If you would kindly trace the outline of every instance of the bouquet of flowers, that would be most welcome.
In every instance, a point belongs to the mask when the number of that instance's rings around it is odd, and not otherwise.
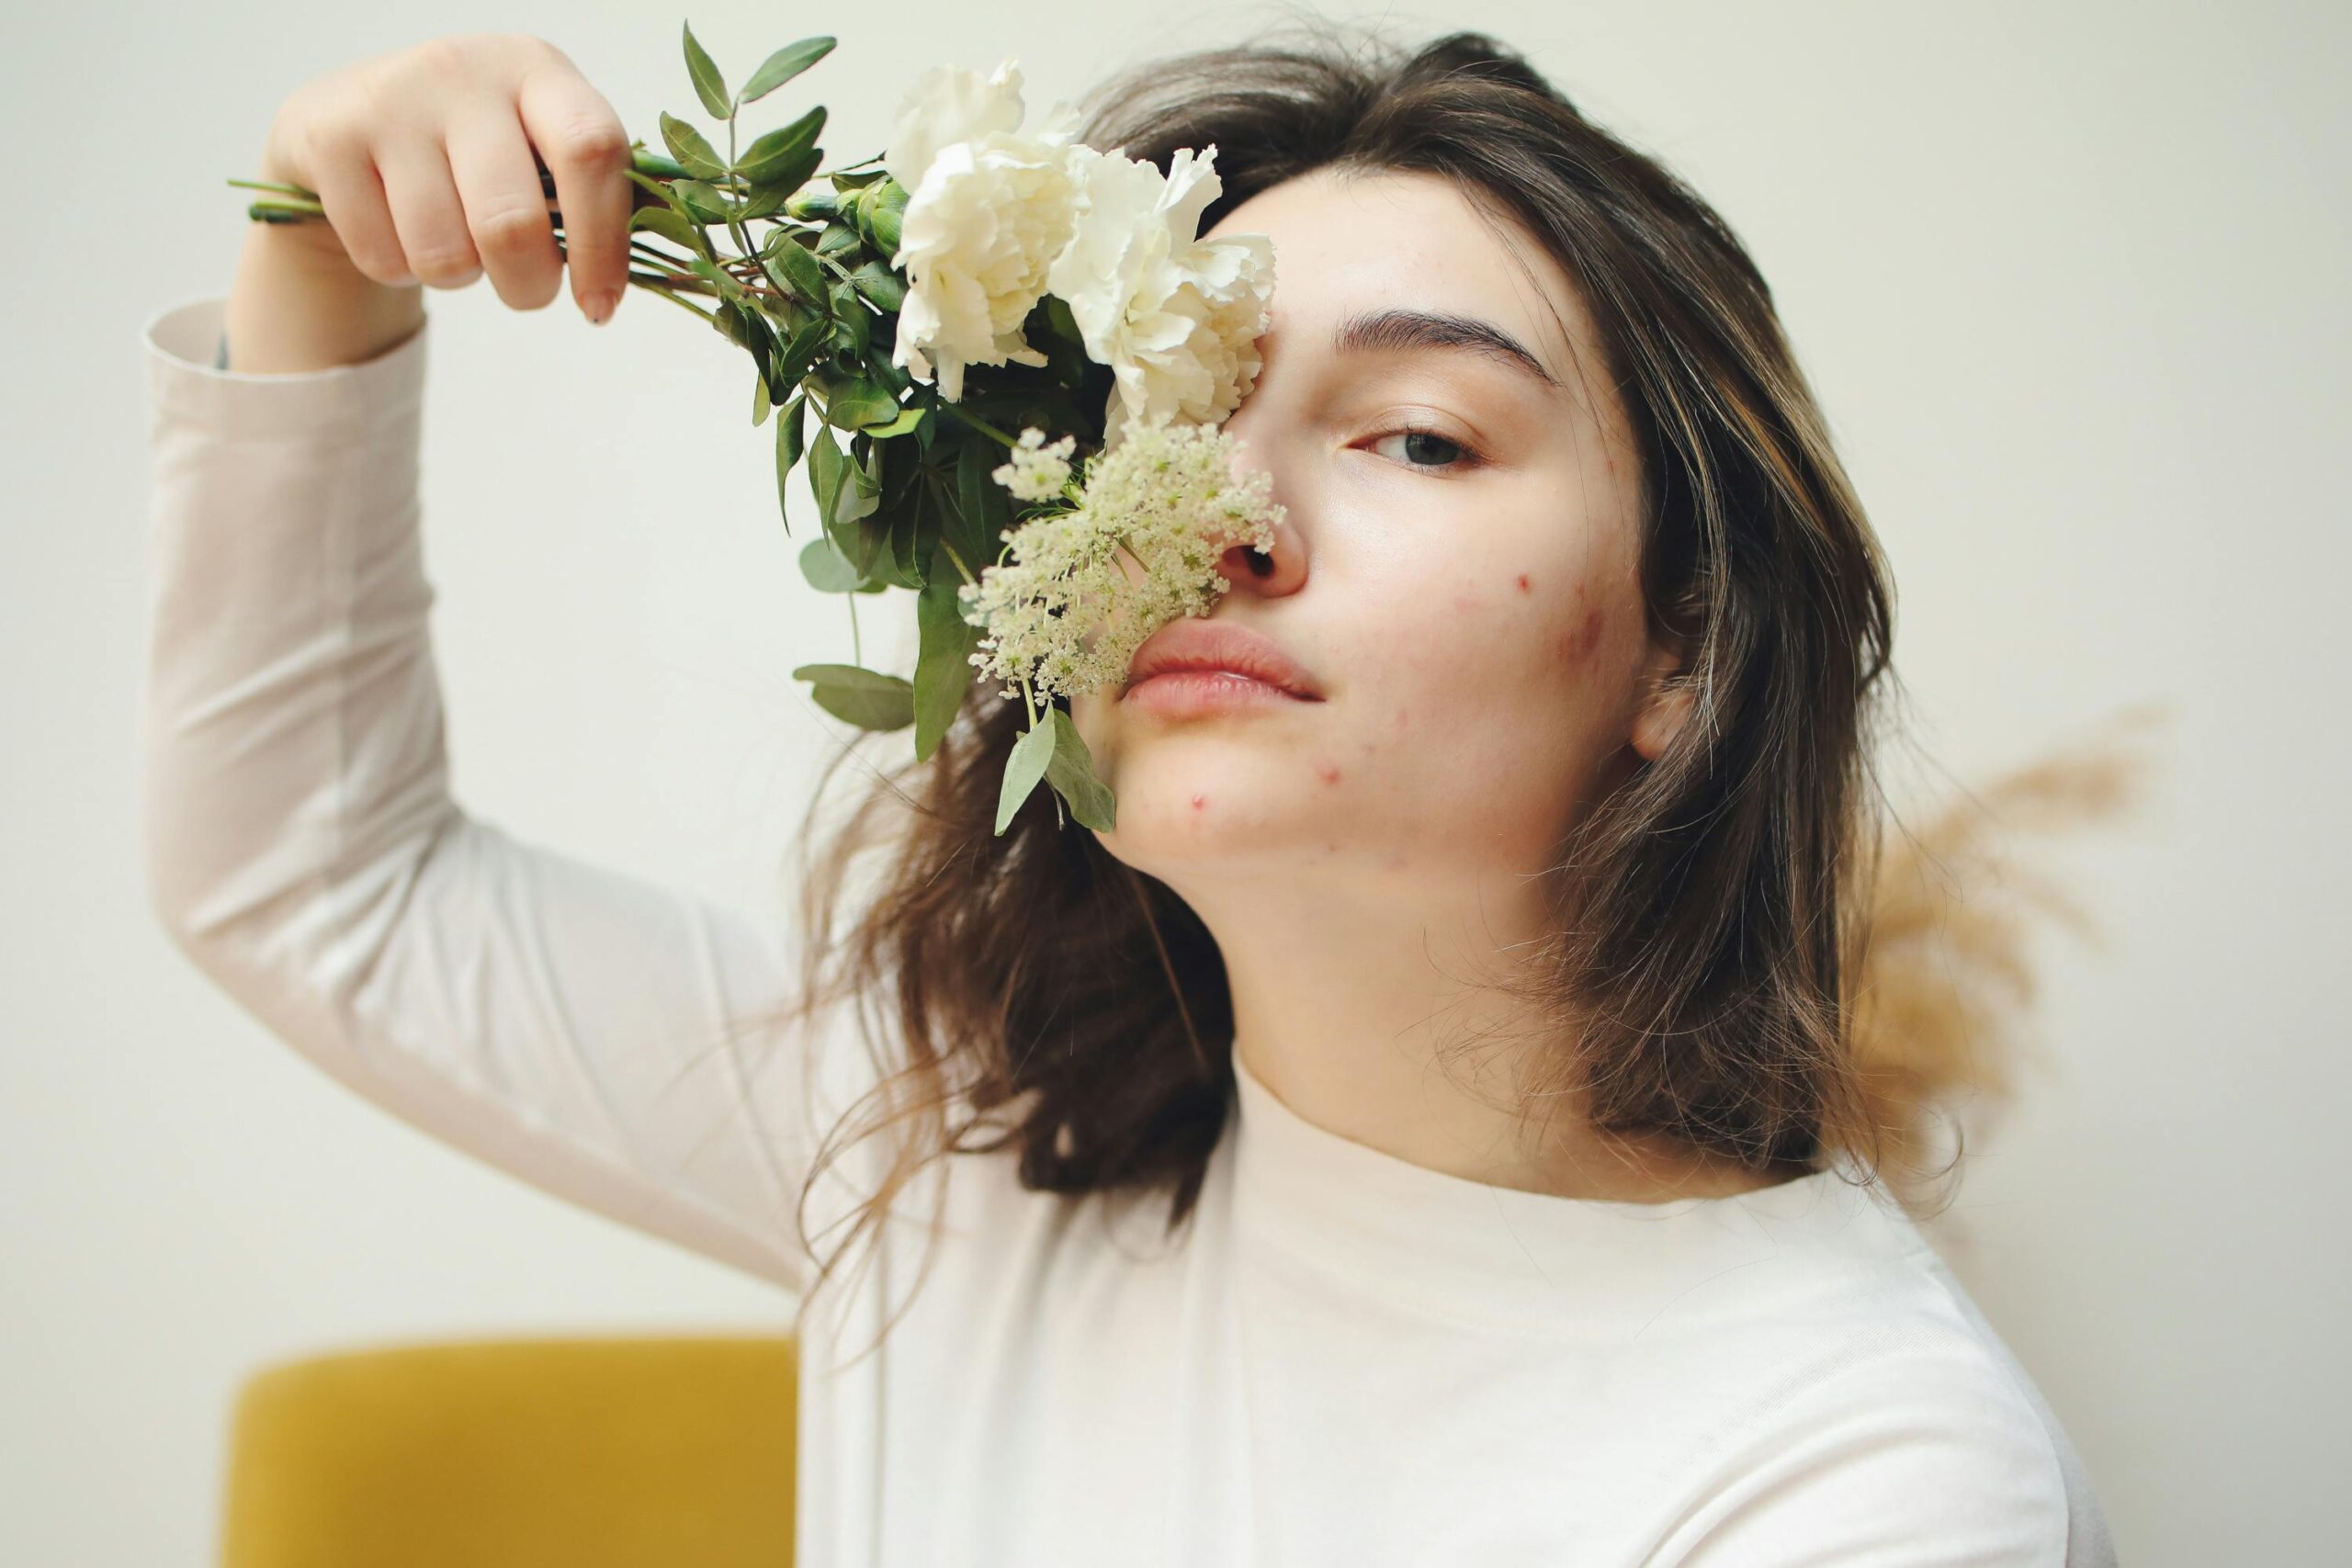
[[[1221,192],[1211,148],[1176,152],[1168,170],[1080,144],[1065,104],[1025,128],[1019,65],[927,70],[906,93],[883,154],[823,170],[821,105],[737,148],[741,112],[820,61],[836,40],[811,37],[774,51],[736,92],[687,26],[684,62],[700,105],[727,129],[725,156],[686,119],[660,116],[668,157],[632,144],[631,282],[698,316],[752,359],[752,424],[774,422],[779,506],[795,467],[805,467],[823,534],[800,550],[800,572],[814,589],[850,595],[853,663],[797,667],[820,707],[863,730],[913,729],[917,760],[929,760],[976,678],[1000,679],[1028,721],[1006,761],[995,829],[1000,835],[1042,780],[1083,826],[1111,829],[1115,806],[1061,699],[1123,680],[1133,649],[1170,618],[1206,613],[1227,585],[1216,563],[1238,542],[1267,552],[1281,515],[1261,472],[1238,479],[1221,424],[1253,384],[1273,276],[1266,236],[1197,237],[1200,215]],[[911,679],[860,666],[854,597],[896,587],[914,592],[920,649]],[[281,197],[248,204],[254,220],[321,220],[316,193],[264,182],[229,181]]]

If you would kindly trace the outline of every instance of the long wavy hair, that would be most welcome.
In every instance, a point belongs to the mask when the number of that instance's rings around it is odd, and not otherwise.
[[[1224,190],[1202,227],[1257,192],[1317,169],[1431,173],[1539,243],[1579,287],[1640,449],[1640,582],[1653,623],[1685,639],[1691,714],[1669,749],[1589,807],[1549,870],[1567,897],[1546,941],[1506,984],[1561,1027],[1521,1068],[1522,1127],[1571,1104],[1597,1131],[1787,1177],[1845,1162],[1919,1209],[1938,1101],[1960,1087],[2001,1089],[1998,1069],[1971,1080],[1966,1041],[1987,1019],[1979,1005],[1919,1000],[1933,963],[1905,960],[1944,934],[1954,901],[1927,887],[1923,867],[1965,838],[1956,818],[1903,851],[1898,882],[1881,861],[1886,811],[1871,762],[1890,694],[1893,591],[1886,563],[1755,265],[1720,216],[1663,165],[1593,123],[1519,55],[1484,35],[1458,31],[1412,50],[1312,25],[1301,36],[1159,58],[1113,77],[1083,100],[1085,142],[1168,167],[1175,150],[1215,148]],[[870,1092],[824,1138],[817,1172],[862,1138],[893,1133],[879,1179],[817,1278],[880,1228],[897,1195],[935,1160],[1017,1146],[1019,1180],[1039,1192],[1167,1199],[1170,1233],[1191,1213],[1230,1112],[1232,1010],[1223,962],[1207,928],[1169,886],[1119,862],[1036,791],[1001,838],[992,831],[1003,765],[1023,716],[979,682],[930,761],[880,771],[847,820],[820,829],[824,792],[854,745],[826,768],[800,837],[802,988],[796,1012],[851,1001],[876,1069]],[[2058,773],[2022,782],[2026,796],[2111,799],[2119,778]],[[1997,921],[1974,936],[1986,968],[2017,971]],[[1890,909],[1901,928],[1873,968],[1872,914]],[[1903,977],[1889,996],[1873,992],[1874,974]],[[876,874],[853,906],[852,872]]]

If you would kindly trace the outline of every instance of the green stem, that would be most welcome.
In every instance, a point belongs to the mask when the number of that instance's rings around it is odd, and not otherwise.
[[[940,541],[941,547],[947,555],[966,582],[977,585],[977,579],[950,543],[943,536]]]
[[[943,400],[937,406],[944,412],[962,422],[971,428],[996,440],[1010,449],[1018,446],[1016,439],[955,403]]]

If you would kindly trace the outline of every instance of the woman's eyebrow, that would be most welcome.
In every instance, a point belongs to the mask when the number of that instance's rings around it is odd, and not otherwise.
[[[1547,389],[1559,390],[1562,384],[1524,344],[1501,328],[1482,319],[1451,313],[1396,308],[1352,313],[1335,329],[1331,344],[1335,353],[1391,351],[1424,348],[1465,350],[1482,355],[1538,379]]]

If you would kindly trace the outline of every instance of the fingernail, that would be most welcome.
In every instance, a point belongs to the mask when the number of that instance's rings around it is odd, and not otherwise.
[[[586,314],[593,324],[605,325],[611,319],[617,302],[617,295],[608,291],[599,291],[589,296],[585,302]]]

